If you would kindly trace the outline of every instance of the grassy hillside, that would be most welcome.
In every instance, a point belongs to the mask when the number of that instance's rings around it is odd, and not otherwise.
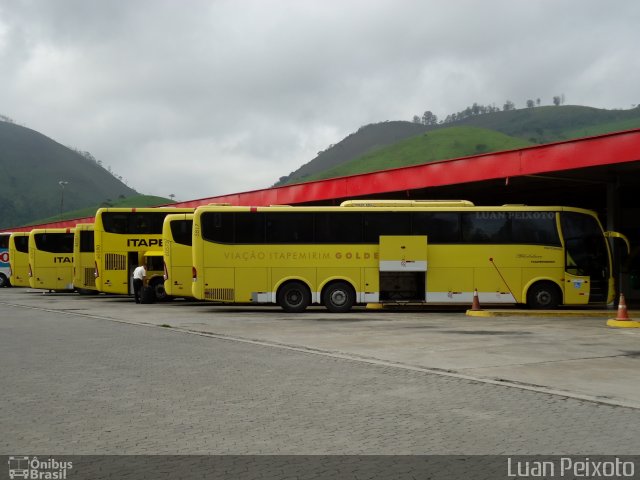
[[[471,144],[462,138],[457,141],[465,148],[455,147],[451,141],[446,148],[439,147],[431,153],[419,149],[416,153],[420,157],[414,157],[408,149],[397,157],[370,161],[365,159],[378,158],[378,151],[390,146],[393,150],[398,142],[429,132],[435,133],[457,127],[474,127],[499,132],[510,137],[516,137],[529,143],[541,144],[635,128],[640,128],[640,107],[627,110],[607,110],[581,106],[545,106],[471,116],[451,123],[428,126],[399,121],[378,123],[363,127],[340,142],[319,153],[317,157],[282,179],[275,185],[300,182],[346,174],[400,166],[406,161],[410,164],[455,157],[457,152],[463,155],[474,154],[475,145],[487,145],[488,149],[502,148],[488,137],[475,139]],[[357,162],[358,167],[338,167],[351,162]]]
[[[363,126],[356,132],[348,136],[338,143],[318,153],[317,157],[286,176],[281,177],[274,186],[304,181],[304,177],[332,168],[379,148],[390,145],[433,129],[433,127],[402,121],[392,121]]]
[[[457,125],[475,126],[498,131],[508,135],[522,138],[535,143],[548,143],[586,136],[640,127],[640,108],[625,110],[607,110],[581,106],[544,106],[546,107],[529,108],[474,116],[454,123]]]
[[[112,202],[104,202],[100,205],[76,210],[63,212],[63,214],[40,219],[29,222],[27,225],[34,225],[58,221],[94,216],[98,209],[104,207],[152,207],[176,202],[166,198],[154,196],[140,195],[133,196]]]
[[[630,119],[610,122],[597,125],[581,127],[563,132],[563,135],[568,139],[581,138],[583,137],[599,135],[613,132],[627,130],[640,128],[640,117]]]
[[[0,203],[3,207],[0,211],[0,228],[21,225],[33,220],[59,214],[62,192],[60,181],[68,182],[64,187],[64,210],[77,209],[98,204],[108,199],[114,199],[136,195],[135,191],[124,184],[95,162],[35,131],[15,124],[0,121]]]
[[[393,145],[379,149],[338,166],[312,175],[305,176],[302,181],[317,180],[417,164],[490,152],[524,147],[532,144],[525,140],[507,136],[501,133],[485,129],[472,127],[451,127],[432,131],[404,140]]]

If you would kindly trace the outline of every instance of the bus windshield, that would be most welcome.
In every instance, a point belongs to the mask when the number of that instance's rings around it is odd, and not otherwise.
[[[41,251],[53,253],[73,253],[73,233],[40,233],[35,235],[35,240],[36,248]]]
[[[24,253],[28,253],[29,240],[29,236],[27,235],[21,236],[16,236],[18,235],[14,236],[14,241],[15,247],[18,252]]]
[[[561,225],[565,242],[566,256],[566,271],[574,275],[590,276],[598,278],[606,278],[609,274],[609,257],[605,238],[597,221],[593,216],[572,212],[563,212],[561,216]]]
[[[170,222],[171,233],[174,241],[177,243],[188,246],[192,246],[192,230],[193,220],[178,220]]]
[[[168,212],[163,211],[161,212],[104,212],[102,215],[102,221],[105,232],[118,234],[161,234],[164,220]]]
[[[82,253],[89,253],[94,252],[94,230],[80,230],[80,236],[79,251]]]

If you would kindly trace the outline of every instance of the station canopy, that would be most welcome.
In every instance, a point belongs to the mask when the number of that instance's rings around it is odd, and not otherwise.
[[[205,198],[171,204],[176,207],[195,207],[212,203],[229,203],[233,205],[263,206],[277,204],[300,205],[336,205],[347,199],[459,199],[470,200],[479,205],[523,204],[534,205],[563,205],[587,208],[597,211],[607,228],[623,231],[637,241],[640,235],[640,201],[638,197],[640,182],[640,128],[615,133],[507,151],[491,153],[343,177]],[[78,223],[91,222],[93,217],[83,218],[34,226],[8,229],[14,231],[25,231],[34,228],[74,226]]]

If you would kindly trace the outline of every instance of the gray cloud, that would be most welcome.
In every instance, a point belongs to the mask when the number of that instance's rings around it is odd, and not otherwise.
[[[627,108],[639,102],[640,69],[637,60],[639,4],[632,0],[610,3],[595,0],[537,1],[340,1],[174,1],[140,0],[109,2],[94,0],[0,0],[0,112],[65,144],[88,150],[141,191],[187,199],[266,187],[362,125],[388,119],[407,119],[429,108],[441,117],[475,102],[501,104],[508,98],[521,107],[528,98],[539,98],[549,104],[552,96],[564,93],[568,103],[608,108]]]

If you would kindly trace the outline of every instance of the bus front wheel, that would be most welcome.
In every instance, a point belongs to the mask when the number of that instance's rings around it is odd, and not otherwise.
[[[539,282],[530,287],[527,293],[527,306],[532,309],[556,309],[561,302],[561,294],[559,288],[553,282]]]
[[[8,278],[3,274],[0,273],[0,288],[5,287],[10,287],[10,283]]]
[[[335,282],[326,287],[323,293],[323,304],[331,313],[344,313],[350,311],[355,301],[355,294],[351,285],[345,282]]]
[[[292,313],[299,313],[304,311],[311,302],[311,295],[307,286],[301,282],[294,281],[285,284],[279,289],[277,297],[277,302],[285,312]]]

